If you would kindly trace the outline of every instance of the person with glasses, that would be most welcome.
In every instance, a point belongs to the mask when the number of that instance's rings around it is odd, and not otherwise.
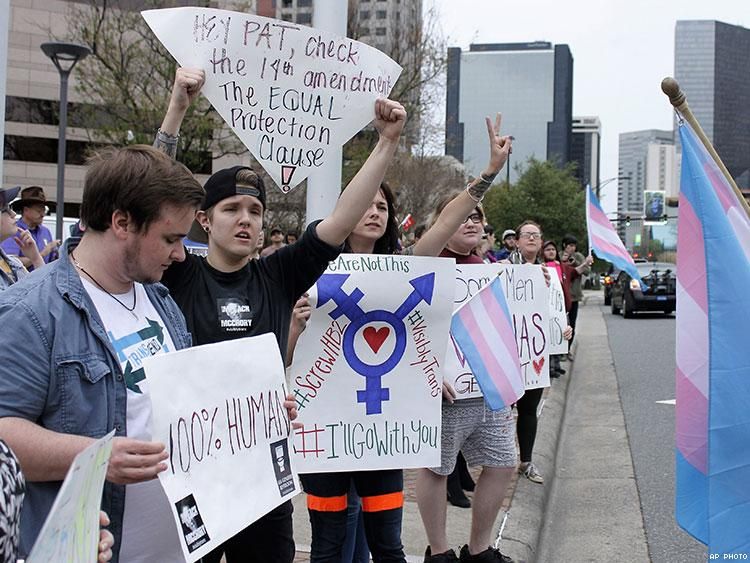
[[[475,398],[456,400],[456,393],[449,383],[444,381],[444,400],[442,406],[441,467],[420,469],[417,478],[417,501],[429,544],[423,561],[427,563],[473,562],[513,562],[510,558],[492,546],[492,530],[506,491],[516,467],[516,453],[512,410],[508,407],[497,412],[488,413],[483,398]],[[462,545],[458,558],[449,545],[446,530],[446,517],[447,509],[446,490],[449,476],[454,470],[460,450],[469,466],[482,466],[482,471],[476,483],[473,501],[471,533],[467,544]],[[478,202],[450,237],[439,256],[454,258],[457,264],[482,264],[483,260],[474,252],[484,233],[484,213]],[[440,200],[433,216],[437,217],[455,194],[449,194]]]
[[[45,264],[58,258],[58,248],[61,242],[54,239],[48,228],[43,225],[43,220],[49,208],[54,208],[54,204],[47,201],[43,188],[34,185],[21,190],[20,198],[10,204],[11,209],[21,216],[16,223],[19,228],[27,231],[31,234]],[[25,253],[23,249],[11,238],[2,241],[2,248],[7,254],[18,256],[26,269],[32,271],[35,267],[32,257]]]
[[[538,484],[543,484],[544,478],[532,461],[532,453],[537,431],[537,409],[545,388],[526,389],[523,396],[516,402],[517,415],[517,435],[519,444],[520,456],[519,472],[531,481]],[[517,238],[517,249],[510,254],[509,262],[515,264],[541,264],[540,252],[542,247],[542,230],[538,223],[527,219],[516,228]]]
[[[0,234],[0,242],[4,243],[8,241],[12,242],[15,248],[20,249],[23,254],[34,268],[40,268],[45,264],[33,237],[29,231],[18,227],[16,220],[16,215],[9,203],[18,195],[20,187],[0,189],[0,209],[1,213]],[[23,278],[29,273],[22,261],[18,256],[6,253],[3,247],[0,247],[0,290],[5,289]]]

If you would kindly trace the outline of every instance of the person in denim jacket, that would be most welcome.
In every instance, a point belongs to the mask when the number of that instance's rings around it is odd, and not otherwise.
[[[182,239],[187,233],[204,194],[200,185],[185,167],[150,147],[139,145],[104,151],[93,158],[87,171],[80,216],[87,229],[81,241],[70,240],[61,258],[0,292],[0,324],[3,328],[0,350],[0,435],[15,452],[26,474],[27,492],[21,519],[20,555],[28,555],[74,457],[96,439],[115,429],[116,433],[101,506],[111,517],[110,529],[116,540],[113,560],[117,561],[124,529],[126,486],[150,482],[167,467],[165,445],[130,435],[131,384],[110,334],[113,325],[123,321],[138,323],[138,310],[147,309],[151,318],[157,318],[174,350],[192,345],[183,317],[165,288],[157,283],[170,263],[185,259]]]

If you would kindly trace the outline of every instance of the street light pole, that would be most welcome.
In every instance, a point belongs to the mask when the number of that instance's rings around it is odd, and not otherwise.
[[[631,175],[624,175],[620,176],[617,176],[609,178],[599,182],[594,189],[597,199],[600,199],[600,192],[601,188],[610,183],[617,180],[623,180],[627,179],[627,180],[631,179]]]
[[[62,241],[62,237],[64,209],[64,173],[66,157],[67,100],[68,80],[70,73],[77,62],[91,53],[90,49],[86,46],[78,44],[61,42],[46,42],[40,46],[45,55],[50,58],[60,74],[60,89],[58,151],[56,196],[56,231],[55,238]]]

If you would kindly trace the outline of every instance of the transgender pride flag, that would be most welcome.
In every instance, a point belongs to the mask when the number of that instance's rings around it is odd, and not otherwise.
[[[511,316],[501,285],[500,278],[496,277],[454,313],[451,322],[451,333],[469,365],[491,410],[499,410],[517,401],[524,393],[524,384]]]
[[[626,272],[634,279],[642,281],[632,258],[625,248],[623,244],[606,215],[602,209],[600,203],[589,185],[586,192],[586,212],[589,241],[589,249],[596,253],[597,257],[610,262],[618,269]]]
[[[748,332],[750,325],[750,221],[737,196],[690,126],[682,123],[679,129],[682,146],[682,164],[678,235],[676,409],[676,518],[679,525],[709,547],[709,553],[723,560],[728,553],[746,557],[750,552],[750,351]]]

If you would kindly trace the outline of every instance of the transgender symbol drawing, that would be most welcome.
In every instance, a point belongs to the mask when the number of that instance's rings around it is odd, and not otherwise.
[[[366,378],[365,389],[357,391],[357,402],[366,404],[366,414],[380,414],[382,410],[382,402],[390,400],[390,393],[388,388],[383,387],[381,378],[393,370],[402,358],[406,348],[407,336],[404,318],[422,301],[430,305],[434,289],[435,273],[429,273],[410,280],[413,289],[394,313],[384,310],[363,311],[358,303],[365,295],[358,287],[349,294],[342,288],[350,274],[325,274],[317,281],[318,295],[318,308],[331,300],[337,305],[328,315],[335,320],[343,316],[350,321],[343,335],[343,353],[350,367],[357,373]],[[385,323],[392,327],[395,337],[395,345],[390,355],[381,362],[376,364],[367,363],[360,358],[354,346],[355,335],[365,326],[363,334],[373,352],[377,353],[389,332],[386,327],[376,330],[372,327],[366,327],[368,323]]]

